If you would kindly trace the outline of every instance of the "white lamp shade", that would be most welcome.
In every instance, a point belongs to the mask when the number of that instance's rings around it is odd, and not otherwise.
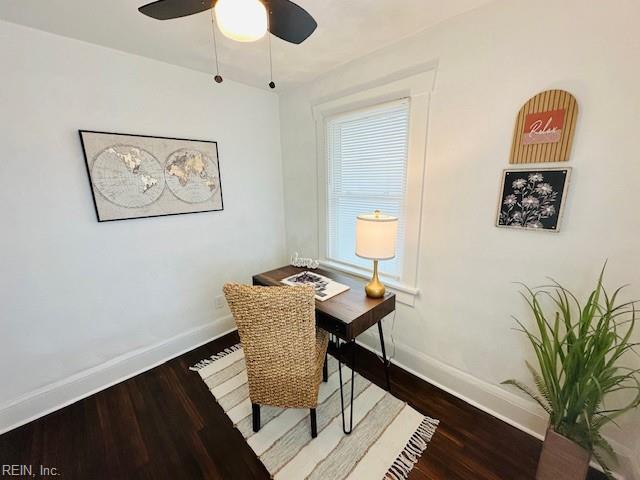
[[[358,215],[356,222],[356,255],[363,258],[377,260],[387,260],[395,257],[398,218],[376,212],[377,213]]]
[[[240,42],[252,42],[258,40],[264,36],[268,27],[267,12],[263,3],[258,0],[218,0],[214,8],[217,24],[221,32],[227,37]]]

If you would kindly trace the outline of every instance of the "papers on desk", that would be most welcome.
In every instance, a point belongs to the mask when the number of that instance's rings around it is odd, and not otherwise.
[[[315,290],[315,297],[317,300],[324,301],[337,295],[349,289],[349,286],[339,283],[331,279],[313,272],[307,271],[282,279],[281,283],[292,286],[309,285],[313,286]]]

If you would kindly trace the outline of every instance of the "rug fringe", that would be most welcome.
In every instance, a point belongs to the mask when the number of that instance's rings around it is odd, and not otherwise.
[[[193,371],[198,371],[205,367],[222,358],[240,349],[242,344],[237,344],[225,349],[217,354],[212,355],[209,359],[205,359],[188,368]]]
[[[410,472],[426,448],[437,428],[439,421],[428,417],[425,417],[409,440],[402,451],[388,470],[383,480],[406,480]]]

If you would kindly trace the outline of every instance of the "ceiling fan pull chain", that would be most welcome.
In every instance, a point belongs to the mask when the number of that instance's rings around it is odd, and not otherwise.
[[[270,24],[269,22],[269,27],[267,32],[268,40],[269,56],[270,76],[270,80],[269,84],[268,84],[271,89],[275,89],[276,86],[273,80],[273,74],[272,53],[272,46],[270,28]],[[268,17],[270,23],[270,16],[271,18],[270,14]]]
[[[218,59],[217,44],[216,39],[214,11],[215,10],[211,9],[211,18],[212,32],[214,52],[215,65],[216,69],[216,74],[214,77],[215,83],[222,83],[224,78],[220,75]]]

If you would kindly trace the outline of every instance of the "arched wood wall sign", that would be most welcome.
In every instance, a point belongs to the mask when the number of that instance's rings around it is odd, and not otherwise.
[[[540,93],[528,100],[521,109],[517,116],[511,150],[510,163],[517,164],[555,162],[563,162],[569,159],[578,113],[578,106],[575,98],[568,92],[561,90],[549,90]]]

